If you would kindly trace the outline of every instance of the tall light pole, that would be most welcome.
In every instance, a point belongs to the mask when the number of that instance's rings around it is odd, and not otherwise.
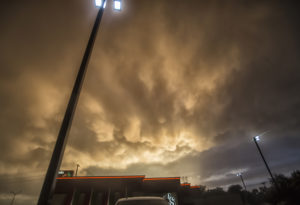
[[[259,146],[257,141],[261,140],[260,139],[260,137],[259,136],[255,136],[254,138],[253,136],[253,139],[259,152],[264,163],[268,171],[275,186],[277,190],[278,191],[279,191],[279,187],[274,178],[268,165]]]
[[[247,189],[246,188],[246,184],[245,186],[244,180],[242,174],[243,173],[238,173],[237,176],[239,176],[241,179],[242,183],[244,187],[245,192]]]
[[[60,167],[66,144],[68,135],[76,107],[80,93],[86,70],[91,53],[95,40],[96,36],[102,17],[104,11],[104,7],[106,3],[106,0],[96,0],[96,5],[100,7],[93,27],[79,70],[76,78],[70,98],[67,107],[64,117],[57,139],[55,146],[50,162],[38,201],[38,205],[48,205],[52,196],[56,183],[56,179],[58,171]]]

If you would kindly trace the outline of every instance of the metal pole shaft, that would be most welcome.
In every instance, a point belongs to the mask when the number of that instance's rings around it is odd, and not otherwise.
[[[279,190],[279,188],[274,178],[268,165],[259,146],[256,139],[254,137],[254,141],[259,152],[268,171],[275,186],[277,190],[278,192]]]
[[[84,77],[86,72],[86,68],[88,63],[95,39],[101,20],[104,11],[103,6],[106,0],[104,0],[98,12],[87,46],[79,69],[69,101],[64,117],[58,136],[48,169],[46,175],[40,195],[38,201],[38,205],[45,205],[49,204],[49,201],[53,194],[56,183],[57,172],[60,167],[68,135],[72,121],[80,93]]]
[[[244,187],[245,191],[247,190],[246,187],[246,186],[243,179],[242,174],[240,174],[240,177]]]

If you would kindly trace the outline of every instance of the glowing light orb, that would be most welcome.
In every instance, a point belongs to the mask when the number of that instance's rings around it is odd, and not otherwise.
[[[121,1],[122,0],[114,0],[114,9],[120,11],[122,6]]]
[[[101,7],[102,5],[102,0],[95,0],[95,4],[97,7]],[[104,7],[105,9],[105,5],[104,3]],[[106,3],[106,2],[105,1],[105,3]]]

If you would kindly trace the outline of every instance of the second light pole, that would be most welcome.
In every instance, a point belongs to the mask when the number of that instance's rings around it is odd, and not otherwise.
[[[260,137],[259,136],[255,136],[254,138],[253,136],[253,139],[259,152],[266,167],[268,171],[275,186],[278,192],[279,192],[279,187],[271,172],[271,171],[266,161],[260,148],[257,141],[261,140],[260,139]]]
[[[245,192],[247,189],[246,188],[246,184],[245,186],[244,180],[242,174],[243,173],[238,173],[237,176],[239,176],[241,179],[242,183],[244,187]]]

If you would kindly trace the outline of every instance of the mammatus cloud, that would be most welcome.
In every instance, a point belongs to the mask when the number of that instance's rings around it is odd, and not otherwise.
[[[106,9],[91,59],[71,130],[62,166],[66,169],[74,169],[77,163],[81,164],[80,175],[144,174],[151,176],[190,176],[190,182],[211,186],[224,186],[236,181],[234,171],[241,170],[248,173],[247,178],[257,182],[267,177],[257,155],[251,141],[251,137],[266,130],[270,130],[263,145],[267,157],[277,173],[299,168],[299,159],[291,156],[297,156],[299,111],[300,98],[298,94],[300,78],[298,69],[299,45],[295,7],[279,2],[257,2],[245,3],[208,1],[174,1],[171,7],[168,1],[127,1],[122,13],[114,13]],[[1,191],[0,200],[7,200],[7,190],[22,187],[24,197],[37,197],[42,179],[48,164],[69,95],[96,12],[92,3],[75,1],[71,7],[67,2],[56,1],[37,3],[29,0],[26,4],[6,3],[1,12],[0,25],[3,29],[0,36],[1,50],[0,100],[1,114],[0,121],[1,139],[0,172],[1,180],[11,180]],[[23,176],[17,181],[17,175]]]

